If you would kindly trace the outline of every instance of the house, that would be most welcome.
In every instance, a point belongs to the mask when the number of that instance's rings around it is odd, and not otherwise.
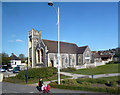
[[[58,41],[57,41],[42,39],[41,31],[38,31],[40,32],[34,30],[33,28],[28,34],[29,34],[28,43],[28,65],[32,67],[32,68],[41,67],[58,67]],[[91,60],[91,51],[88,46],[86,46],[78,47],[75,43],[61,42],[60,40],[60,68],[73,67],[85,64],[90,64]]]
[[[11,56],[10,55],[11,60],[10,60],[12,68],[13,67],[20,66],[21,65],[21,61],[13,52]]]
[[[113,61],[113,54],[109,51],[92,51],[92,62],[103,62],[107,63],[111,61]]]

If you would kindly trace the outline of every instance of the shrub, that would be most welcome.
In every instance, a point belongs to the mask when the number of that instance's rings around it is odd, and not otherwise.
[[[105,85],[110,86],[116,86],[118,84],[116,82],[112,81],[107,81],[105,84]]]
[[[57,69],[55,68],[47,67],[49,68],[43,67],[45,68],[32,68],[28,69],[27,73],[28,79],[33,78],[41,78],[50,77],[55,74],[57,73]],[[24,70],[25,71],[21,71],[16,77],[19,79],[24,80],[25,79],[26,71]]]
[[[60,70],[63,72],[71,72],[76,71],[76,68],[72,67],[67,67],[69,68],[64,68]]]
[[[112,86],[116,86],[118,84],[115,82],[110,82],[111,87]]]
[[[89,85],[91,85],[91,83],[89,82],[83,82],[80,84],[88,86]]]
[[[77,83],[75,79],[66,79],[62,81],[63,84],[76,85]]]

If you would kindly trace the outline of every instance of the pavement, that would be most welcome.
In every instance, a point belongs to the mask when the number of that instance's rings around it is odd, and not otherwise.
[[[35,87],[37,86],[33,86],[25,85],[17,84],[5,82],[3,82],[2,85],[2,93],[42,93],[44,92],[39,92],[37,88]],[[59,89],[51,88],[50,91],[50,93],[95,93],[97,92],[83,91],[77,90],[73,90]]]
[[[88,75],[76,74],[65,72],[59,72],[62,74],[67,76],[71,76],[73,78],[71,79],[84,78],[92,78],[92,75]],[[93,78],[97,78],[106,77],[119,76],[120,76],[120,73],[112,73],[110,74],[104,74],[94,75]]]

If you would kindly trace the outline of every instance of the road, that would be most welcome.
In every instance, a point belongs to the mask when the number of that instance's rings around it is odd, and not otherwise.
[[[2,93],[41,93],[43,92],[39,92],[35,86],[30,86],[26,85],[16,84],[4,82],[2,84]],[[95,92],[81,91],[75,90],[71,90],[57,89],[51,88],[51,93],[95,93]]]

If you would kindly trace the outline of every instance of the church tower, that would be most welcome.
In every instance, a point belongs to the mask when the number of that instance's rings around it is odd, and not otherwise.
[[[29,35],[28,40],[28,65],[33,68],[34,68],[37,66],[35,65],[36,61],[35,59],[37,58],[35,58],[36,54],[35,56],[36,52],[36,47],[39,41],[40,41],[41,35],[41,30],[39,33],[37,29],[36,32],[33,28],[30,32],[29,30],[28,37]]]

